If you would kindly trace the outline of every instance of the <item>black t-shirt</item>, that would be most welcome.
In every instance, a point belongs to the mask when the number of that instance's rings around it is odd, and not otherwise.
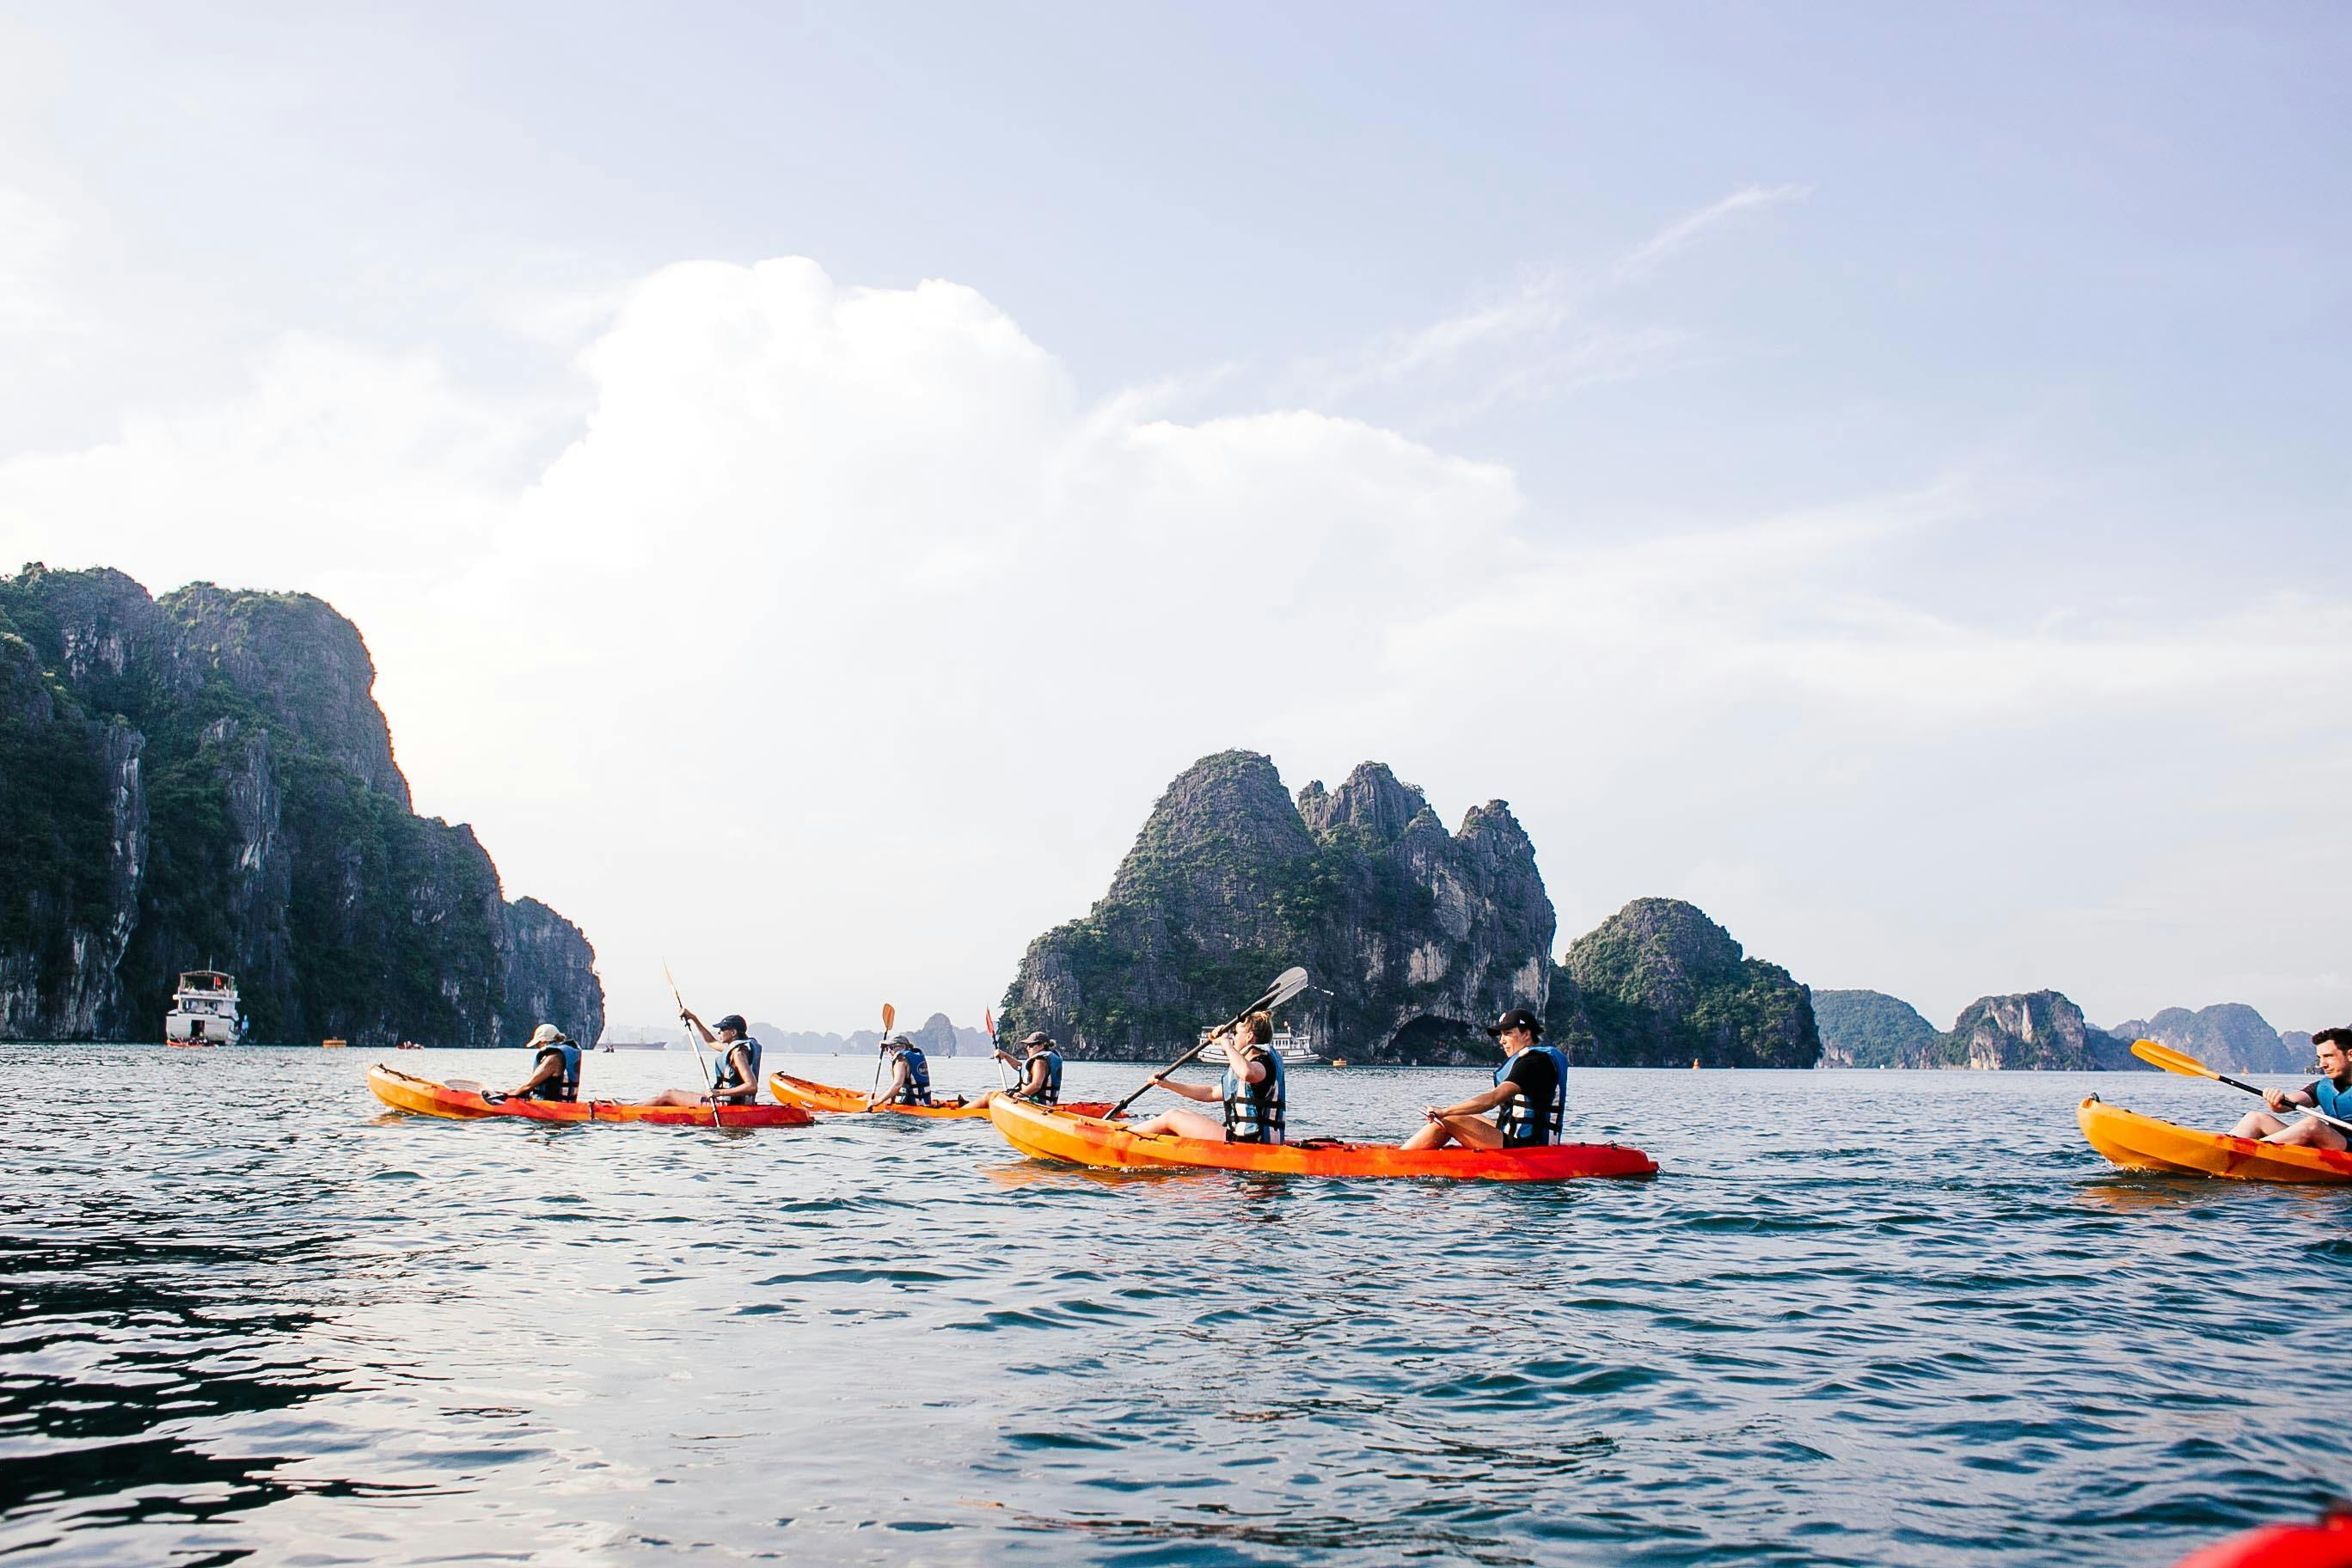
[[[1526,1110],[1520,1115],[1528,1121],[1539,1125],[1548,1119],[1559,1089],[1558,1068],[1550,1051],[1533,1046],[1512,1058],[1505,1072],[1503,1082],[1516,1086]],[[1511,1114],[1516,1108],[1507,1102],[1497,1110],[1498,1125],[1507,1128],[1517,1119]]]

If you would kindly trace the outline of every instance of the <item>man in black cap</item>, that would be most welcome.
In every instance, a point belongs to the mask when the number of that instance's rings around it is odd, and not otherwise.
[[[1451,1142],[1475,1148],[1521,1148],[1559,1143],[1565,1121],[1568,1063],[1564,1051],[1538,1045],[1543,1025],[1530,1010],[1513,1007],[1486,1029],[1505,1052],[1505,1062],[1495,1070],[1494,1087],[1450,1107],[1425,1107],[1426,1124],[1402,1142],[1402,1149],[1434,1149]],[[1487,1110],[1498,1111],[1493,1123],[1478,1119]]]
[[[729,1015],[717,1021],[716,1035],[689,1009],[682,1009],[679,1017],[719,1054],[711,1093],[688,1089],[667,1089],[642,1103],[652,1105],[701,1106],[709,1104],[714,1098],[722,1105],[751,1104],[757,1102],[761,1046],[748,1035],[748,1026],[740,1015]]]

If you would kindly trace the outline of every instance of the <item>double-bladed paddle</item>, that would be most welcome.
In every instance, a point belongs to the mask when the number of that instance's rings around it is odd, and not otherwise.
[[[687,1022],[687,1009],[675,981],[665,960],[664,966],[665,979],[669,984],[680,1017],[697,1058],[698,1069],[707,1079],[714,1129],[721,1128],[718,1095],[718,1080],[715,1068],[708,1067],[703,1062],[698,1019],[693,1025]]]
[[[992,1060],[995,1067],[1001,1084],[1008,1091],[1015,1086],[1006,1081],[1009,1076],[1005,1060],[1001,1052],[1001,1046],[992,1016],[992,1009],[984,1008],[983,1017],[984,1028],[992,1042]]]
[[[1193,1059],[1212,1043],[1255,1014],[1281,1005],[1306,991],[1309,979],[1304,967],[1295,967],[1280,974],[1265,993],[1166,1067],[1154,1073],[1147,1082],[1111,1109],[1103,1120],[1118,1119],[1131,1103],[1175,1070]]]
[[[2180,1075],[2210,1079],[2267,1100],[2267,1090],[2221,1073],[2191,1056],[2149,1040],[2136,1041],[2130,1047],[2132,1054],[2162,1069]],[[2326,1115],[2314,1108],[2293,1107],[2351,1135],[2352,1123]]]

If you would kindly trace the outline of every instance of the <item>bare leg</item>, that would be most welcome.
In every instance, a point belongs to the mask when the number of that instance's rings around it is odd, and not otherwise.
[[[2336,1129],[2315,1117],[2306,1117],[2265,1137],[2263,1141],[2282,1145],[2304,1146],[2327,1150],[2344,1150],[2347,1145],[2344,1135]]]
[[[1466,1147],[1486,1149],[1500,1148],[1503,1143],[1502,1132],[1493,1122],[1473,1116],[1456,1116],[1428,1123],[1402,1144],[1404,1149],[1429,1149],[1441,1147],[1450,1141]]]
[[[2243,1118],[2231,1131],[2230,1136],[2252,1139],[2265,1138],[2289,1125],[2281,1119],[2264,1111],[2253,1111]]]
[[[1223,1123],[1200,1114],[1181,1110],[1170,1110],[1133,1127],[1129,1131],[1140,1134],[1167,1134],[1186,1138],[1216,1142],[1225,1142],[1225,1131]]]
[[[697,1107],[708,1103],[708,1096],[694,1090],[671,1089],[664,1090],[640,1102],[648,1106]]]

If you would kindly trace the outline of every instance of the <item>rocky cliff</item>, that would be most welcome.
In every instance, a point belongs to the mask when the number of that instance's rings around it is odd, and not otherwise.
[[[1817,1063],[1822,1046],[1809,993],[1780,966],[1748,957],[1730,934],[1689,903],[1655,898],[1636,900],[1571,946],[1552,979],[1546,1019],[1548,1038],[1588,1065],[1745,1067],[1808,1068]]]
[[[2081,1009],[2060,993],[2048,991],[1980,997],[1962,1011],[1952,1030],[1942,1035],[1905,1066],[1988,1070],[2153,1070],[2128,1053],[2129,1042],[2086,1025]]]
[[[537,900],[505,901],[495,868],[469,828],[415,816],[372,689],[375,671],[356,627],[310,595],[236,593],[200,584],[157,600],[115,571],[50,572],[37,565],[0,582],[0,1037],[145,1039],[157,1037],[177,971],[213,964],[237,974],[256,1039],[301,1042],[334,1035],[368,1047],[410,1038],[448,1047],[511,1042],[543,1018],[591,1041],[602,1031],[603,997],[589,945],[578,929]]]
[[[2310,1037],[2276,1031],[2253,1007],[2242,1004],[2222,1004],[2194,1011],[2178,1007],[2164,1009],[2149,1018],[2126,1021],[2107,1031],[2126,1042],[2145,1038],[2194,1055],[2217,1069],[2293,1074],[2311,1066]]]
[[[1470,810],[1458,831],[1448,832],[1421,793],[1379,763],[1364,763],[1334,791],[1315,781],[1291,800],[1266,756],[1234,751],[1204,758],[1177,778],[1156,805],[1105,895],[1087,915],[1034,941],[999,1011],[1003,1038],[1045,1028],[1078,1057],[1150,1059],[1175,1055],[1294,963],[1307,966],[1316,987],[1286,1012],[1286,1021],[1316,1037],[1328,1053],[1360,1062],[1468,1062],[1495,1056],[1480,1027],[1507,1007],[1545,1005],[1555,920],[1526,835],[1500,800]]]
[[[1869,990],[1812,991],[1811,997],[1823,1048],[1822,1066],[1870,1068],[1915,1066],[1941,1033],[1910,1005],[1888,994]]]

